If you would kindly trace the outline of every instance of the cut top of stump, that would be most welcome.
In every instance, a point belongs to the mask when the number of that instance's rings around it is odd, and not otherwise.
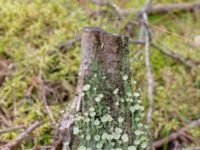
[[[128,37],[123,35],[112,33],[107,32],[98,27],[84,27],[82,31],[82,35],[87,33],[90,34],[97,34],[95,35],[100,34],[104,37],[101,38],[101,40],[105,40],[103,41],[107,43],[108,42],[109,42],[109,40],[113,39],[113,41],[110,41],[110,42],[116,41],[121,39],[121,42],[119,43],[123,43],[127,41],[128,39]]]

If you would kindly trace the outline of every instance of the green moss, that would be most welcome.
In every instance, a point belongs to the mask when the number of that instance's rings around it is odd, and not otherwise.
[[[7,58],[10,64],[6,66],[6,76],[3,84],[0,88],[0,107],[1,111],[0,116],[6,120],[9,126],[14,126],[23,124],[27,126],[36,119],[47,120],[50,122],[45,110],[41,95],[39,76],[41,74],[45,84],[47,100],[56,122],[62,114],[59,110],[63,110],[74,95],[74,87],[76,83],[79,64],[80,60],[79,56],[80,50],[80,44],[78,44],[66,52],[61,51],[56,47],[60,43],[79,34],[83,26],[99,26],[106,30],[114,33],[121,32],[123,27],[132,17],[120,18],[120,25],[116,22],[115,14],[110,8],[102,7],[104,9],[108,9],[108,13],[92,18],[88,17],[85,12],[87,5],[89,10],[97,10],[101,8],[87,1],[85,5],[80,5],[77,1],[61,0],[51,1],[41,0],[28,1],[26,0],[0,0],[0,18],[0,58]],[[199,117],[200,77],[199,68],[195,68],[190,70],[180,63],[159,53],[156,49],[151,48],[151,61],[154,80],[154,110],[152,123],[152,127],[155,139],[166,136],[168,132],[183,126],[187,123]],[[167,51],[169,49],[175,52],[186,58],[191,58],[199,62],[200,53],[199,47],[187,46],[191,44],[195,36],[200,34],[199,25],[200,27],[199,15],[194,13],[188,13],[174,14],[171,13],[163,15],[154,15],[150,16],[150,23],[156,27],[152,29],[152,41]],[[137,81],[132,88],[135,92],[140,86],[141,90],[141,98],[147,111],[148,105],[145,62],[143,50],[137,57],[138,51],[143,49],[143,46],[130,45],[131,51],[131,65],[133,74],[132,78]],[[23,142],[30,147],[34,145],[44,145],[49,144],[53,134],[49,129],[53,129],[54,125],[46,123],[44,128],[43,126],[36,131],[36,135],[31,135],[30,140]],[[141,8],[145,1],[132,0],[134,1],[115,1],[120,7],[127,8]],[[20,131],[0,135],[0,139],[5,141],[13,139]],[[160,0],[155,3],[164,3],[191,2],[191,0]],[[199,144],[198,135],[198,127],[191,131],[191,132]],[[179,35],[185,38],[181,38],[158,29],[163,29]],[[16,100],[16,115],[14,119],[14,100]],[[2,129],[8,126],[0,124]],[[136,34],[138,27],[136,24]]]

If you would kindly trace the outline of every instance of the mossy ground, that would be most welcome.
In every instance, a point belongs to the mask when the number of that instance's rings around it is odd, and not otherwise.
[[[92,3],[80,1],[81,2],[66,0],[47,1],[37,0],[33,1],[21,0],[0,0],[0,62],[5,65],[3,71],[5,75],[4,81],[0,88],[0,125],[2,129],[11,126],[24,125],[28,126],[32,122],[38,118],[46,122],[32,134],[21,146],[32,147],[35,145],[47,145],[51,143],[55,126],[46,111],[44,97],[46,97],[47,102],[53,115],[53,119],[57,122],[63,110],[74,95],[74,91],[80,59],[80,45],[77,43],[74,47],[67,51],[61,51],[57,47],[60,43],[77,35],[84,26],[99,26],[105,30],[113,33],[120,32],[124,25],[132,17],[123,18],[120,23],[116,23],[113,11],[105,7],[101,7],[110,11],[102,16],[89,17],[85,10],[93,11],[101,8]],[[162,54],[155,49],[151,47],[151,58],[152,70],[154,81],[154,108],[152,124],[153,137],[155,139],[166,136],[171,132],[187,124],[192,120],[199,118],[200,114],[200,72],[199,68],[189,69],[182,64]],[[168,48],[184,57],[199,61],[200,53],[200,48],[193,45],[193,40],[195,36],[200,34],[200,22],[198,13],[191,13],[176,14],[154,15],[149,17],[152,28],[152,38],[155,43],[167,50]],[[146,72],[144,56],[144,50],[139,55],[138,50],[143,49],[143,46],[138,46],[130,45],[131,54],[133,78],[141,89],[142,100],[145,105],[145,110],[148,109],[147,91]],[[140,9],[143,5],[142,1],[135,0],[131,2],[125,0],[117,2],[120,6],[125,8],[134,6]],[[4,141],[8,141],[14,138],[21,130],[0,135],[0,139]],[[194,139],[196,146],[200,141],[200,135],[199,128],[194,128],[190,132]],[[160,0],[159,3],[182,2],[184,0]],[[172,33],[165,32],[166,30]],[[192,2],[191,0],[186,2]]]

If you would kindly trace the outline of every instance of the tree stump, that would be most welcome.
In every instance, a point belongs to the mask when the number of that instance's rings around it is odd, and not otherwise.
[[[77,95],[74,99],[74,102],[71,109],[67,111],[61,123],[58,136],[63,140],[61,140],[65,149],[74,149],[72,150],[81,149],[108,149],[108,150],[116,148],[125,149],[133,149],[139,147],[145,147],[139,149],[145,149],[147,144],[147,140],[145,132],[143,130],[143,125],[141,122],[141,118],[144,107],[141,106],[141,100],[139,100],[140,96],[139,91],[132,94],[130,74],[129,51],[128,46],[128,37],[122,36],[121,35],[108,33],[99,28],[86,27],[82,30],[81,41],[81,62],[79,71],[77,88],[76,89]]]

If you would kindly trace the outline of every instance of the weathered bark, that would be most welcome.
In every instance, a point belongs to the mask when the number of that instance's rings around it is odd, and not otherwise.
[[[104,31],[98,28],[90,28],[88,27],[83,29],[82,35],[82,39],[81,46],[82,44],[83,59],[82,57],[83,62],[81,63],[83,66],[79,68],[84,68],[85,70],[85,77],[87,77],[91,75],[92,71],[92,64],[93,64],[95,60],[99,65],[100,63],[102,74],[111,82],[112,89],[119,88],[119,91],[123,91],[123,88],[122,73],[124,69],[128,72],[129,72],[128,68],[129,66],[124,67],[125,61],[126,56],[127,58],[128,50],[127,48],[128,38],[115,34],[111,34]],[[113,96],[114,95],[111,94],[107,95],[109,100],[111,101],[109,103],[111,107],[116,113],[117,111],[115,107],[114,109],[114,105],[115,101],[113,101]],[[106,91],[100,91],[104,93]],[[108,89],[103,89],[106,90]]]
[[[96,62],[100,67],[102,75],[105,76],[113,90],[118,87],[119,93],[123,97],[124,91],[123,73],[129,75],[130,71],[128,55],[128,38],[117,34],[108,33],[104,31],[99,28],[86,27],[82,30],[81,41],[81,62],[78,77],[78,81],[76,91],[77,95],[74,99],[71,109],[65,114],[64,118],[61,122],[61,125],[57,134],[56,143],[55,141],[53,150],[59,147],[58,145],[63,145],[60,143],[70,142],[73,148],[76,147],[78,139],[73,137],[71,132],[73,127],[75,111],[84,111],[84,107],[81,102],[84,100],[81,94],[83,91],[83,86],[87,78],[91,76],[94,70],[92,66]],[[106,96],[107,102],[111,109],[112,116],[116,118],[120,112],[115,104],[115,97],[112,91],[104,85],[99,85],[99,90]],[[129,134],[130,126],[130,114],[128,114],[126,119],[127,123],[125,129]],[[59,139],[61,141],[58,143]]]

